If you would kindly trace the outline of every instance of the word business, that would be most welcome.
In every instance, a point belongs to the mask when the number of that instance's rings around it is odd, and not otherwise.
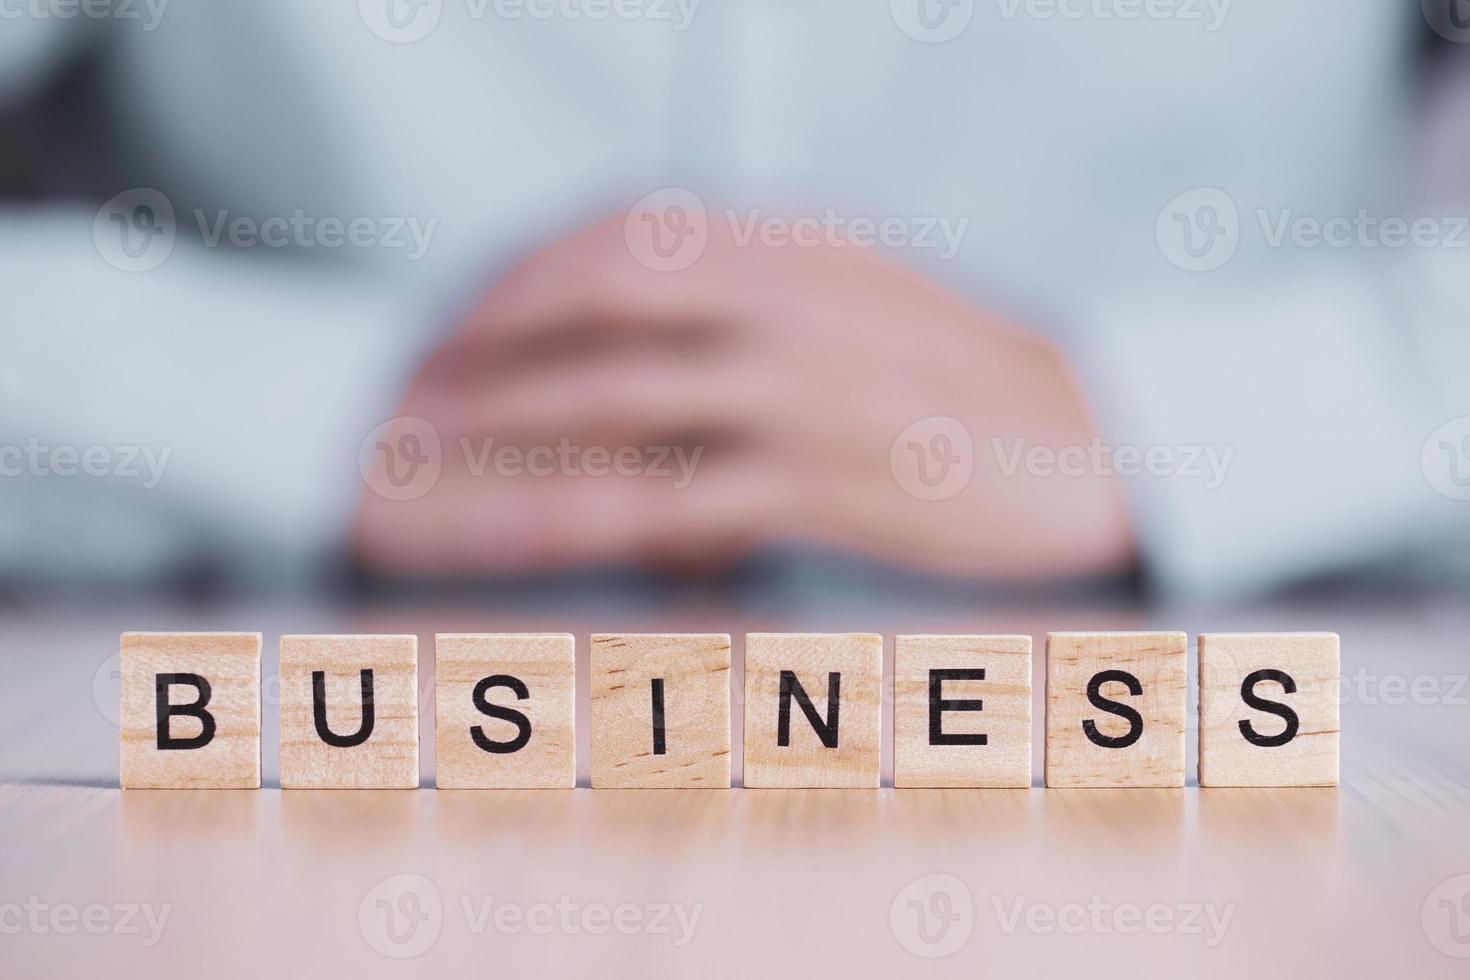
[[[901,635],[894,638],[892,678],[885,682],[879,634],[755,634],[746,636],[743,683],[735,688],[743,715],[743,785],[747,788],[878,788],[884,717],[893,730],[893,784],[900,788],[1019,788],[1032,786],[1032,638],[1018,635]],[[1066,632],[1045,637],[1044,782],[1048,788],[1184,786],[1189,638],[1180,632]],[[576,649],[570,634],[439,634],[434,641],[435,785],[441,789],[556,789],[576,786]],[[590,773],[592,788],[731,788],[732,641],[728,634],[597,634],[590,637]],[[261,787],[261,633],[129,633],[121,636],[121,784],[125,789]],[[1330,633],[1213,633],[1198,636],[1198,780],[1203,787],[1336,786],[1339,772],[1339,637]],[[279,645],[280,784],[282,788],[418,788],[420,715],[418,638],[411,635],[287,635]]]

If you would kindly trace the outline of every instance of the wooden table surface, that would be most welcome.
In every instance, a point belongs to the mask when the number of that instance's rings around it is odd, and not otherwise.
[[[879,604],[751,617],[704,607],[611,616],[489,613],[436,607],[371,613],[309,608],[10,611],[0,617],[0,975],[8,977],[338,977],[564,974],[583,976],[1005,976],[1470,977],[1470,605],[1440,601],[1216,611],[1043,608],[876,613]],[[1150,627],[1197,631],[1270,629],[1335,630],[1343,636],[1342,786],[1334,790],[1186,790],[572,791],[118,791],[115,653],[123,629],[252,629],[266,632],[264,776],[276,778],[275,640],[284,632],[415,632],[421,636],[423,779],[432,788],[431,639],[434,631],[564,630],[578,634],[579,694],[586,695],[586,633],[614,629],[729,631],[735,635],[736,685],[745,630],[865,630],[885,633],[890,668],[893,632],[1025,632],[1040,638],[1050,629]],[[1039,656],[1034,748],[1039,781],[1042,727]],[[582,705],[578,763],[585,784],[588,742]],[[891,736],[885,730],[885,787],[890,780]]]

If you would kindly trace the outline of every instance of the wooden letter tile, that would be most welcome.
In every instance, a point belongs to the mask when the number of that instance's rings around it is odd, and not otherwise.
[[[746,641],[745,674],[744,785],[749,788],[876,788],[879,784],[881,709],[882,637],[872,634],[749,634]]]
[[[666,635],[594,635],[591,639],[591,781],[594,788],[730,788],[730,638],[728,634],[670,634]]]
[[[571,788],[575,786],[575,646],[571,634],[474,635],[439,634],[435,644],[436,725],[435,758],[436,785],[442,789],[512,789]]]
[[[1187,665],[1187,638],[1182,632],[1149,633],[1054,633],[1047,636],[1047,705],[1045,759],[1046,785],[1052,788],[1107,787],[1180,787],[1184,786]]]
[[[418,700],[416,636],[367,635],[347,636],[283,636],[280,645],[281,707],[280,767],[282,788],[418,788]]]
[[[894,762],[895,787],[1029,787],[1031,782],[1032,645],[1030,636],[913,635],[895,637]]]
[[[128,632],[121,635],[120,784],[123,788],[260,788],[261,701],[260,694],[261,633],[156,633]]]
[[[1331,633],[1298,634],[1206,634],[1199,636],[1200,692],[1199,715],[1200,758],[1198,771],[1200,786],[1268,787],[1337,785],[1339,774],[1339,637]]]

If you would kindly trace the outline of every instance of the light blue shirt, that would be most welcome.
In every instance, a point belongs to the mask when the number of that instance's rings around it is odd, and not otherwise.
[[[160,262],[140,224],[137,255],[117,252],[125,229],[91,204],[52,201],[0,210],[0,283],[7,299],[0,370],[0,446],[135,447],[143,476],[87,480],[23,474],[1,481],[0,568],[19,578],[139,578],[176,568],[200,551],[228,554],[242,577],[289,581],[337,552],[360,487],[355,450],[463,300],[524,251],[661,187],[689,187],[717,214],[727,202],[764,212],[933,220],[932,246],[910,233],[896,254],[950,287],[1057,336],[1076,365],[1110,447],[1170,448],[1176,473],[1126,480],[1145,562],[1157,584],[1187,598],[1246,594],[1314,574],[1369,565],[1433,574],[1464,559],[1470,506],[1451,489],[1470,475],[1452,420],[1470,416],[1470,234],[1454,224],[1470,212],[1470,196],[1424,183],[1418,6],[1357,0],[1322,5],[1245,0],[382,0],[331,3],[136,1],[133,18],[6,16],[0,32],[0,100],[24,101],[74,58],[97,57],[125,171],[173,210],[175,232]],[[331,217],[368,217],[377,247],[332,246]],[[212,248],[240,217],[277,243]],[[164,477],[149,487],[143,449],[167,455]],[[1199,479],[1176,472],[1191,451],[1202,461]]]

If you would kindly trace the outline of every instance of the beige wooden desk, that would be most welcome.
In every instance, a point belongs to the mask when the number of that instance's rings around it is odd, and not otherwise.
[[[583,976],[1309,977],[1470,977],[1470,949],[1470,876],[1470,836],[1470,606],[1402,605],[1384,608],[1125,613],[1094,608],[907,615],[821,613],[756,620],[699,608],[617,619],[490,615],[438,608],[370,616],[312,608],[6,613],[0,619],[0,975],[11,977],[251,977],[520,976],[546,972]],[[846,629],[884,632],[916,631],[1029,631],[1148,626],[1189,630],[1334,629],[1344,637],[1343,786],[1334,790],[1030,791],[801,791],[279,792],[118,791],[115,682],[107,664],[122,629],[259,629],[266,632],[265,776],[276,780],[275,640],[286,631],[406,631],[421,635],[425,710],[432,711],[427,653],[433,631],[561,629],[578,633],[579,695],[586,692],[586,633],[614,629],[725,629],[736,635],[737,685],[742,632],[759,629]],[[422,776],[432,786],[432,718],[424,716]],[[588,749],[584,709],[578,749],[584,782]],[[139,906],[168,916],[154,936]],[[1040,776],[1041,701],[1034,722]],[[734,710],[738,775],[740,711]]]

